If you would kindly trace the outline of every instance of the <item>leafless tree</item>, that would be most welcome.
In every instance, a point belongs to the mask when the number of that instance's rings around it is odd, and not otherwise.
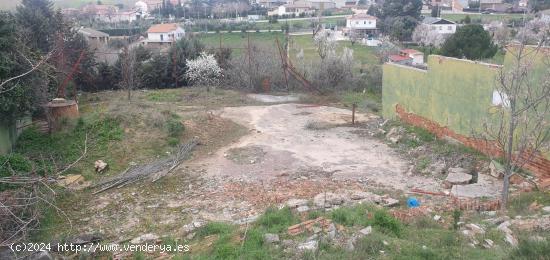
[[[361,36],[356,30],[350,30],[348,33],[348,37],[352,46],[357,42],[361,40],[362,37]]]
[[[129,49],[128,46],[124,46],[121,58],[121,68],[122,84],[123,88],[127,91],[127,97],[129,102],[131,99],[131,92],[136,86],[137,80],[136,65],[136,61],[135,52]]]
[[[524,44],[510,45],[507,52],[514,58],[498,72],[496,89],[493,95],[493,104],[500,106],[498,112],[489,117],[485,124],[484,139],[488,141],[488,149],[496,149],[493,154],[504,159],[504,176],[501,202],[504,208],[508,202],[510,178],[513,174],[525,166],[536,156],[543,156],[541,151],[549,151],[550,135],[550,63],[548,63],[550,55],[550,49],[542,47],[542,42],[537,46],[528,46]]]

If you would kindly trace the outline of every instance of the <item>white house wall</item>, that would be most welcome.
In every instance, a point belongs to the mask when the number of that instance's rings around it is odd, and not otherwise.
[[[346,23],[346,27],[352,29],[376,29],[376,20],[374,19],[348,19]]]

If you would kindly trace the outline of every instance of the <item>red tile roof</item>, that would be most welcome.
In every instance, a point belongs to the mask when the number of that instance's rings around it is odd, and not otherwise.
[[[411,58],[406,56],[396,55],[390,55],[389,58],[389,60],[393,62],[397,62],[406,60],[410,60]]]
[[[412,49],[404,49],[400,50],[400,52],[408,54],[416,54],[421,53],[420,51]]]
[[[162,33],[171,32],[177,29],[178,27],[179,26],[175,23],[169,23],[165,24],[157,24],[153,25],[149,28],[147,32],[150,33]]]
[[[357,14],[355,15],[354,15],[348,18],[350,20],[363,20],[367,19],[372,20],[376,20],[377,18],[373,16],[366,14]]]

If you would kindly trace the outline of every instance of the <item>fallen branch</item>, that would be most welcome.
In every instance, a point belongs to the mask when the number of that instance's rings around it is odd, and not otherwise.
[[[93,188],[99,187],[101,188],[92,194],[97,194],[99,193],[115,187],[119,188],[132,183],[145,179],[149,179],[153,182],[155,182],[161,178],[169,174],[185,160],[188,158],[195,146],[199,143],[197,138],[193,138],[192,140],[185,144],[178,145],[177,152],[174,156],[169,158],[155,161],[151,163],[137,166],[126,169],[123,173],[117,176],[101,182],[93,186]]]
[[[84,150],[82,154],[79,158],[69,165],[64,169],[57,173],[58,176],[62,174],[71,168],[76,164],[82,159],[84,158],[87,153],[87,148],[88,134],[86,133],[85,137],[84,146]]]

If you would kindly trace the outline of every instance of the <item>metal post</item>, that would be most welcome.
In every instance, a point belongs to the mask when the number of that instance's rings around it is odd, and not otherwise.
[[[356,109],[356,105],[355,102],[352,106],[352,125],[355,124],[355,115]]]

